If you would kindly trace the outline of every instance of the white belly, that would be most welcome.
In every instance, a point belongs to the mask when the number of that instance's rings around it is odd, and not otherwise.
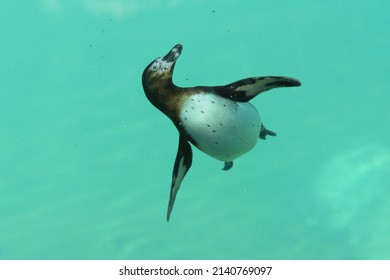
[[[252,149],[256,145],[261,129],[262,124],[260,116],[257,110],[250,103],[244,102],[237,102],[217,96],[213,94],[204,94],[200,93],[190,98],[183,104],[183,108],[180,115],[181,125],[184,129],[196,142],[200,150],[217,159],[226,162],[231,161]]]

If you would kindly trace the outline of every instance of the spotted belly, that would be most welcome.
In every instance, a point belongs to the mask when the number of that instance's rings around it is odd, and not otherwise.
[[[227,162],[231,161],[251,150],[256,144],[261,130],[262,124],[260,116],[256,108],[247,102],[236,102],[213,94],[205,93],[200,93],[189,98],[184,101],[180,115],[181,125],[184,129],[192,138],[199,149],[205,153],[219,160]]]

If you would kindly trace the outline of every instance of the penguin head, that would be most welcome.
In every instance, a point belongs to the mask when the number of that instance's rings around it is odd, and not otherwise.
[[[145,69],[142,76],[142,83],[146,96],[151,103],[157,108],[166,114],[170,115],[170,112],[175,110],[176,106],[175,101],[171,95],[176,88],[172,81],[172,75],[175,64],[177,60],[180,55],[183,48],[181,44],[177,44],[164,56],[156,59],[149,64]]]
[[[143,75],[143,81],[148,81],[156,79],[167,79],[171,80],[174,67],[177,60],[180,55],[183,48],[181,44],[176,44],[164,57],[160,57],[151,62],[145,69]]]

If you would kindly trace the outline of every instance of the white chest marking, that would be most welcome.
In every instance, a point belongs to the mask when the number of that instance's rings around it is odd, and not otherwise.
[[[180,115],[181,125],[185,130],[198,144],[198,148],[207,154],[221,161],[231,161],[252,149],[256,145],[261,129],[262,124],[260,116],[257,110],[250,103],[244,102],[237,102],[212,94],[199,93],[188,99],[184,104]]]

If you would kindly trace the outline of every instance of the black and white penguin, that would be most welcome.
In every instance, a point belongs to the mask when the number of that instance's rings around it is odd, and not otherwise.
[[[192,164],[192,151],[189,142],[203,152],[216,159],[224,162],[223,170],[229,170],[233,165],[233,160],[251,150],[256,144],[258,138],[265,139],[268,134],[275,137],[276,133],[266,129],[262,123],[260,116],[255,107],[248,102],[262,92],[279,87],[296,87],[302,85],[299,81],[289,77],[273,76],[246,78],[224,86],[199,86],[188,88],[179,87],[173,84],[172,77],[175,64],[183,49],[182,45],[178,44],[174,46],[168,54],[153,61],[145,68],[142,77],[142,83],[147,98],[152,104],[172,120],[179,133],[179,144],[173,170],[170,195],[167,216],[167,220],[169,220],[176,196],[182,181]]]

